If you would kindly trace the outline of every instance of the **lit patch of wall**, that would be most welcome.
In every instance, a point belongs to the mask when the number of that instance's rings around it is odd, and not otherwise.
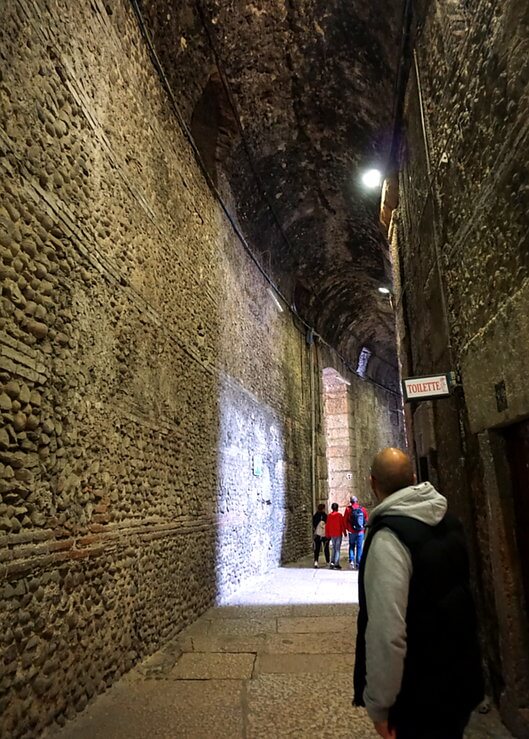
[[[287,496],[288,488],[283,422],[274,409],[264,405],[228,378],[221,381],[217,472],[218,478],[217,515],[216,567],[217,603],[223,603],[249,577],[259,575],[279,565],[283,558],[288,559],[287,551],[300,545],[296,542],[286,542]]]

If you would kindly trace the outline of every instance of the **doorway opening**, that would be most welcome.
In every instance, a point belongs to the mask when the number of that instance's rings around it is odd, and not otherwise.
[[[418,459],[418,478],[419,482],[424,482],[429,480],[429,473],[428,456],[420,456]]]
[[[525,604],[526,617],[529,621],[529,480],[529,419],[513,425],[505,429],[504,433],[506,441],[507,454],[511,475],[513,500],[515,537],[520,560],[520,568]]]
[[[353,422],[349,394],[349,382],[333,368],[324,368],[323,373],[324,426],[326,445],[326,455],[328,474],[328,510],[333,502],[337,502],[342,512],[349,503],[349,499],[354,493],[355,480],[353,478],[352,465],[353,460],[352,451],[352,444]]]

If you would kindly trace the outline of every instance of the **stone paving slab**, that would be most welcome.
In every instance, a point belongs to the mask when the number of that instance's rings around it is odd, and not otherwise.
[[[172,643],[179,648],[180,653],[193,651],[193,643],[195,639],[206,639],[208,638],[207,634],[197,634],[197,637],[190,634],[183,633]]]
[[[184,629],[178,636],[176,640],[178,640],[182,638],[199,634],[207,634],[209,630],[210,626],[210,620],[202,616],[195,622],[189,626]]]
[[[247,684],[247,701],[248,705],[247,732],[248,739],[262,739],[272,736],[276,739],[306,737],[337,739],[373,739],[377,736],[364,709],[354,709],[351,704],[352,680],[350,671],[334,671],[330,674],[328,668],[322,667],[321,674],[260,675]]]
[[[46,736],[63,739],[232,739],[243,737],[242,682],[233,680],[184,681],[148,681],[136,684],[118,683],[86,708],[84,712],[62,729],[51,730]]]
[[[465,733],[465,739],[512,739],[512,735],[510,734],[502,723],[496,711],[492,710],[488,714],[482,715],[476,712],[472,717],[468,728]]]
[[[211,621],[207,634],[214,636],[218,636],[222,635],[229,636],[250,636],[262,634],[273,633],[277,632],[277,619],[273,618],[266,618],[262,619],[220,619]]]
[[[169,679],[176,680],[247,679],[251,678],[255,660],[255,654],[185,653],[180,657],[175,666],[167,675]]]
[[[325,616],[320,617],[293,617],[279,618],[277,622],[277,629],[278,633],[321,633],[328,632],[341,635],[348,632],[351,633],[356,633],[356,621],[346,616],[335,617]]]
[[[301,611],[304,617],[317,617],[330,616],[334,617],[341,616],[349,618],[355,625],[358,611],[358,606],[350,603],[342,603],[340,604],[308,604],[300,608],[300,606],[291,606],[291,611],[288,615],[293,617],[299,616]]]
[[[182,652],[173,650],[167,651],[161,650],[152,656],[144,661],[136,667],[134,671],[145,677],[154,677],[158,678],[167,674],[173,669]]]
[[[327,655],[315,654],[263,654],[258,656],[254,670],[254,675],[265,674],[281,674],[310,673],[321,674],[323,671],[331,673],[336,669],[337,671],[347,669],[351,675],[354,665],[354,655],[334,655],[331,657]]]
[[[190,641],[190,647],[182,650],[188,652],[210,652],[233,653],[256,653],[265,650],[266,639],[268,635],[261,634],[259,635],[242,636],[222,635],[199,636],[193,637]]]
[[[288,616],[292,615],[292,605],[274,606],[254,606],[234,605],[232,606],[221,606],[211,609],[204,614],[203,618],[213,621],[225,619],[244,619],[246,620],[267,618],[274,619],[283,616]]]
[[[355,650],[356,635],[354,633],[346,634],[336,638],[328,632],[324,633],[317,633],[303,634],[285,633],[271,634],[267,635],[265,639],[263,652],[272,654],[289,653],[322,654],[354,654]]]

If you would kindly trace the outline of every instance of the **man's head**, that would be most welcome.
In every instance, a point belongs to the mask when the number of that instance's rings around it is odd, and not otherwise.
[[[358,498],[355,496],[351,496],[350,499],[350,503],[353,504],[354,504],[358,503]]]
[[[406,453],[399,449],[395,448],[386,448],[378,453],[375,457],[371,469],[371,486],[376,497],[381,500],[399,490],[415,483],[416,479],[411,459]]]
[[[337,503],[335,501],[331,506],[333,512],[338,511],[339,507]]]
[[[322,504],[319,504],[317,509],[319,513],[320,512],[324,512],[325,510],[325,504],[321,503]]]

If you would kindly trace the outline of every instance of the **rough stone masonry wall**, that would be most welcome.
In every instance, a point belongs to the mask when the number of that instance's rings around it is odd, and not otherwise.
[[[170,112],[127,3],[20,1],[2,3],[0,14],[0,166],[1,170],[0,241],[2,292],[0,307],[0,477],[0,735],[35,736],[51,720],[65,721],[141,657],[251,575],[306,553],[310,546],[310,431],[308,366],[305,342],[287,313],[278,313],[264,282],[224,221]],[[262,475],[252,474],[253,455],[262,456]]]
[[[515,652],[523,662],[523,642],[509,643],[518,614],[500,612],[500,590],[511,580],[509,572],[516,564],[500,550],[512,533],[502,528],[499,510],[495,510],[484,484],[482,466],[493,466],[483,456],[488,430],[529,414],[529,393],[526,382],[528,359],[529,250],[527,240],[527,212],[529,205],[529,9],[526,3],[483,0],[460,2],[438,0],[432,4],[417,49],[424,104],[425,124],[431,159],[430,174],[426,163],[416,77],[411,74],[407,103],[407,148],[401,182],[399,241],[404,279],[402,302],[407,317],[410,369],[415,374],[461,369],[464,395],[460,399],[433,403],[436,438],[435,462],[440,481],[455,508],[464,517],[474,550],[492,686],[497,698],[507,695],[505,714],[516,731],[528,730],[517,711],[526,701],[529,690],[507,667]],[[507,407],[498,402],[496,389],[504,383]],[[503,545],[493,546],[490,533],[500,531]],[[446,299],[446,317],[443,310],[440,271]]]
[[[311,410],[309,350],[287,311],[279,314],[265,283],[231,231],[209,191],[164,96],[127,2],[13,0],[0,8],[0,247],[2,287],[0,306],[0,640],[0,735],[35,737],[50,721],[65,721],[142,657],[250,576],[310,551]],[[382,409],[386,397],[368,383],[360,383],[356,400],[368,434],[378,435],[393,413],[369,415],[374,402]],[[314,419],[321,429],[319,400]]]

